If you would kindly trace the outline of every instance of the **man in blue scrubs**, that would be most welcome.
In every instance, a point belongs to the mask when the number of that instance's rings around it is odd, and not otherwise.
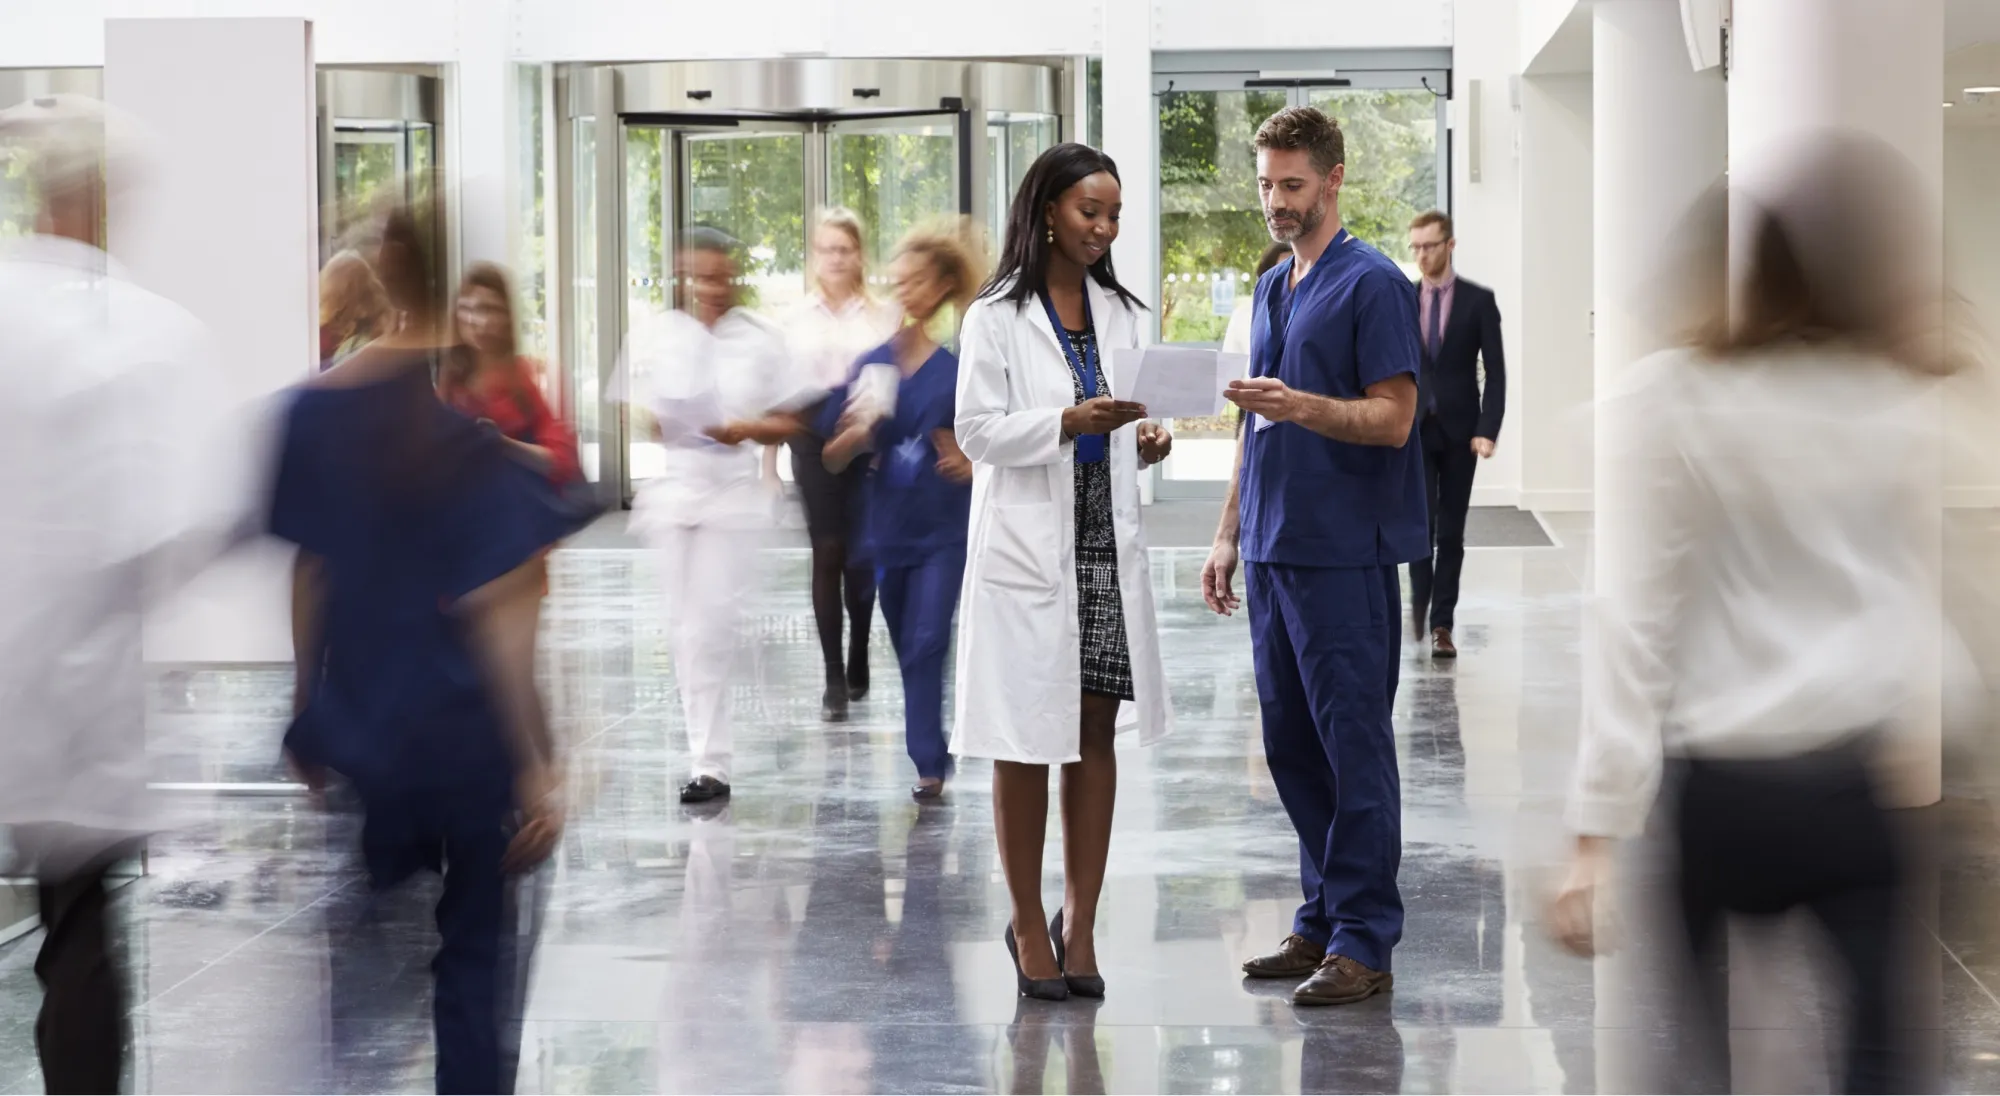
[[[1415,288],[1391,261],[1341,228],[1337,201],[1344,174],[1344,142],[1337,125],[1314,107],[1285,109],[1262,124],[1255,138],[1262,203],[1273,240],[1291,245],[1293,255],[1263,276],[1256,289],[1250,378],[1232,383],[1227,396],[1246,413],[1237,467],[1203,579],[1205,600],[1218,613],[1230,614],[1240,603],[1230,584],[1240,557],[1243,566],[1268,766],[1300,841],[1304,902],[1279,949],[1243,964],[1250,977],[1303,979],[1293,996],[1297,1005],[1345,1005],[1391,989],[1390,958],[1402,931],[1403,911],[1396,880],[1400,859],[1400,792],[1391,711],[1399,659],[1400,589],[1395,568],[1429,553],[1420,449],[1412,440],[1419,366]]]

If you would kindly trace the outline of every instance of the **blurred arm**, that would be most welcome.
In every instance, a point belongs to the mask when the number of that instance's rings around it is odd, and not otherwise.
[[[301,549],[295,557],[292,574],[291,630],[295,661],[295,683],[294,712],[302,711],[311,700],[324,664],[323,635],[321,621],[324,603],[323,565],[319,558]]]
[[[1496,299],[1489,297],[1481,312],[1480,353],[1485,375],[1480,414],[1474,436],[1497,441],[1505,410],[1506,390],[1505,355],[1502,342],[1501,321]]]
[[[1639,835],[1658,791],[1662,766],[1662,723],[1673,688],[1674,641],[1679,613],[1687,595],[1686,563],[1695,525],[1692,483],[1675,441],[1663,383],[1605,397],[1599,414],[1600,466],[1594,493],[1596,506],[1594,580],[1585,618],[1582,718],[1578,760],[1567,817],[1574,832],[1587,837],[1629,837]]]
[[[505,729],[510,752],[518,772],[553,764],[556,752],[535,678],[536,633],[542,596],[541,569],[532,560],[472,592],[458,603],[470,625],[470,636],[496,710]]]

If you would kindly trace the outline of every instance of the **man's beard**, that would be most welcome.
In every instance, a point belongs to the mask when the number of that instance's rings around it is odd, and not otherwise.
[[[1317,230],[1324,222],[1327,210],[1323,190],[1319,200],[1309,209],[1282,220],[1267,216],[1267,228],[1274,242],[1288,244]]]

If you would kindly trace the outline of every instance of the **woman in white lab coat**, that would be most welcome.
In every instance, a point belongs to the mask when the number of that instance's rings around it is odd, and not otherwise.
[[[1115,280],[1108,248],[1119,232],[1120,186],[1112,160],[1086,145],[1064,144],[1046,151],[1030,169],[1013,201],[1001,262],[963,324],[955,429],[960,446],[975,468],[957,653],[954,753],[993,760],[996,828],[1013,907],[1007,938],[1022,994],[1036,997],[1103,996],[1092,932],[1107,859],[1116,784],[1114,731],[1133,724],[1147,744],[1165,735],[1169,719],[1139,502],[1138,471],[1168,455],[1172,437],[1136,404],[1116,400],[1110,350],[1138,346],[1143,305]],[[1061,765],[1066,884],[1063,910],[1043,934],[1041,883],[1049,765]]]

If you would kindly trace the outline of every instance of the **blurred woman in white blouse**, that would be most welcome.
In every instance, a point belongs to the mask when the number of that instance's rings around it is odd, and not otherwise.
[[[1632,363],[1600,397],[1594,588],[1585,625],[1582,734],[1568,821],[1578,836],[1575,864],[1552,913],[1558,937],[1583,955],[1598,951],[1593,910],[1614,841],[1640,835],[1663,788],[1659,831],[1677,852],[1669,869],[1697,1007],[1680,1068],[1727,1068],[1726,988],[1716,976],[1726,917],[1808,909],[1827,931],[1844,972],[1848,1023],[1845,1092],[1914,1091],[1892,1021],[1903,859],[1884,808],[1890,762],[1934,716],[1941,662],[1940,377],[1950,370],[1938,332],[1937,279],[1924,276],[1916,173],[1885,145],[1824,139],[1750,196],[1736,195],[1738,222],[1752,205],[1734,314],[1708,321],[1687,346]],[[1724,316],[1725,210],[1719,190],[1681,238],[1704,256],[1694,277],[1712,317]]]
[[[857,465],[837,474],[828,471],[821,457],[825,439],[808,429],[789,439],[792,471],[804,506],[812,550],[811,596],[826,672],[822,714],[828,722],[845,721],[850,700],[858,700],[868,692],[869,676],[866,649],[875,600],[873,566],[857,552],[864,468]],[[852,211],[836,208],[819,212],[811,238],[808,297],[786,316],[782,326],[791,351],[822,393],[846,384],[851,365],[864,353],[882,344],[901,325],[898,310],[868,294],[864,226]],[[816,414],[808,413],[805,422],[816,422]]]

